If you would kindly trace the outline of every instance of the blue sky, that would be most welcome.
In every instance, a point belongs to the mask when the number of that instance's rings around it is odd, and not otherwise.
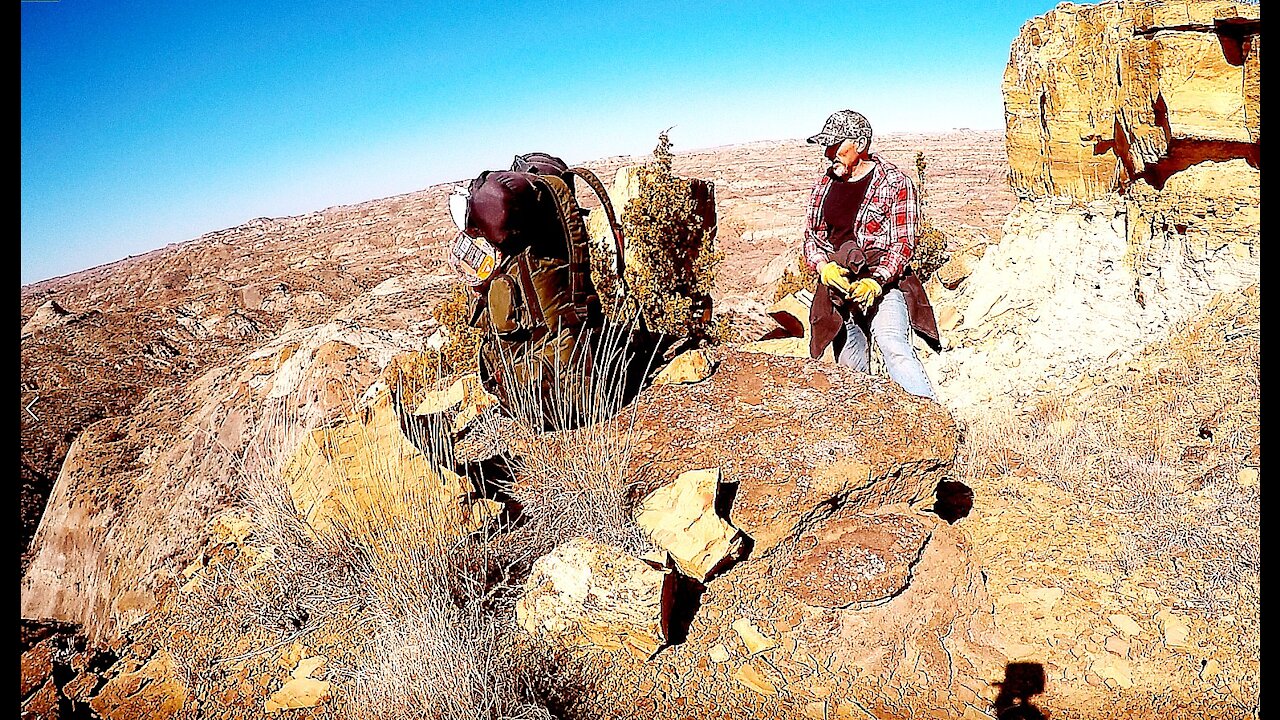
[[[263,216],[284,216],[403,193],[507,166],[515,153],[546,150],[574,163],[615,155],[646,154],[669,125],[676,152],[760,140],[800,138],[816,132],[829,112],[849,106],[866,114],[878,132],[1004,127],[1000,83],[1011,41],[1025,21],[1054,7],[1055,2],[753,2],[534,3],[180,2],[62,0],[21,4],[21,280],[24,284],[110,262]]]

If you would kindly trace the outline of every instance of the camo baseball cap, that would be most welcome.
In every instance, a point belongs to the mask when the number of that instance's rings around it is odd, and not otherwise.
[[[821,132],[808,138],[807,142],[828,146],[837,144],[845,139],[856,140],[865,139],[869,141],[872,135],[872,129],[868,120],[860,113],[847,109],[835,112],[828,117]]]

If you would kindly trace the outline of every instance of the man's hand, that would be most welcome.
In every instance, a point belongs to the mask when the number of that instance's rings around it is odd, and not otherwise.
[[[882,287],[876,280],[869,278],[864,278],[853,284],[848,294],[865,307],[869,308],[872,304],[882,293]]]
[[[847,294],[851,289],[851,285],[847,277],[849,270],[833,262],[825,262],[819,264],[817,268],[820,280],[824,284],[830,287],[838,288]]]

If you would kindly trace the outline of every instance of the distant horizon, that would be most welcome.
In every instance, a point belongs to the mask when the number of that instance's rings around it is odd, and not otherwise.
[[[437,186],[466,180],[472,176],[464,176],[436,181],[423,186],[387,195],[345,202],[279,215],[256,215],[225,226],[208,229],[190,237],[173,240],[158,246],[52,276],[22,283],[23,288],[62,278],[142,256],[174,246],[197,240],[204,236],[233,229],[258,219],[281,220],[348,207],[390,200],[399,197],[425,191]],[[684,150],[673,148],[674,155],[688,155],[755,144],[795,141],[803,142],[803,137],[793,138],[767,138],[695,148]],[[885,132],[880,137],[890,137],[910,135],[941,135],[964,131],[981,133],[994,132],[1004,132],[1005,128],[954,127],[944,130],[927,130],[892,132]],[[573,161],[573,165],[587,165],[612,159],[629,157],[638,158],[651,154],[651,150],[641,153],[611,154],[598,157]]]
[[[867,1],[845,10],[840,32],[833,31],[825,5],[801,1],[781,16],[767,3],[747,0],[689,8],[677,3],[601,8],[575,1],[549,8],[522,3],[463,8],[428,1],[400,14],[334,4],[192,7],[144,1],[127,8],[59,2],[22,4],[21,277],[22,287],[133,257],[261,217],[282,218],[401,195],[473,176],[532,149],[554,152],[573,164],[649,154],[659,132],[669,126],[676,153],[808,137],[833,110],[849,107],[868,115],[878,135],[1004,130],[1002,79],[1011,43],[1025,22],[1057,5],[1044,0],[958,8],[949,4]],[[843,32],[851,41],[832,44]]]

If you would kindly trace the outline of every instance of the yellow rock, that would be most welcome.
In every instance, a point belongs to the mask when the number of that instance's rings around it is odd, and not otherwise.
[[[1088,668],[1102,679],[1111,679],[1122,688],[1131,688],[1133,684],[1131,668],[1129,661],[1118,656],[1108,653],[1094,660]]]
[[[1243,468],[1237,474],[1237,481],[1241,486],[1254,488],[1259,486],[1259,470],[1255,468]]]
[[[659,488],[644,498],[636,510],[635,521],[657,545],[668,552],[682,573],[702,581],[737,553],[742,543],[742,534],[715,514],[715,502],[720,482],[719,468],[683,472],[673,483]]]
[[[959,252],[937,269],[935,276],[942,285],[950,290],[956,289],[973,271],[980,257],[970,252]]]
[[[954,305],[948,304],[941,304],[939,308],[937,322],[939,330],[946,332],[953,330],[962,322],[963,316]]]
[[[289,680],[265,702],[265,713],[270,714],[276,714],[282,710],[314,707],[329,696],[331,686],[330,682],[306,678],[295,678]]]
[[[290,648],[283,653],[278,659],[280,666],[291,671],[296,668],[303,658],[307,653],[307,648],[299,642],[294,642]]]
[[[584,647],[610,650],[624,647],[641,656],[652,656],[666,641],[666,628],[673,598],[673,574],[653,567],[641,559],[624,554],[616,548],[580,536],[563,543],[551,553],[536,560],[526,581],[523,595],[515,605],[517,625],[536,636],[547,636],[569,647]]]
[[[690,384],[699,382],[710,376],[713,371],[713,365],[707,351],[699,349],[684,352],[673,359],[657,376],[654,380],[654,385],[677,384]]]
[[[827,703],[823,701],[806,703],[803,711],[806,717],[813,718],[816,720],[826,720],[827,716]]]
[[[325,656],[315,656],[300,660],[297,666],[291,674],[294,679],[302,679],[309,678],[311,674],[324,665],[327,659]]]
[[[809,357],[809,339],[805,337],[777,338],[746,343],[740,346],[741,351],[748,352],[763,353],[787,357]]]
[[[804,291],[808,302],[798,297],[796,293],[790,293],[766,309],[766,313],[793,337],[808,337],[810,333],[809,318],[812,296],[810,292]]]
[[[734,673],[733,677],[746,687],[762,695],[776,695],[776,687],[758,671],[750,665],[743,665]]]
[[[445,390],[431,391],[423,393],[422,399],[412,414],[421,416],[442,413],[452,410],[460,406],[465,398],[465,389],[461,381],[457,381]]]
[[[713,662],[720,663],[726,662],[730,657],[730,652],[724,645],[719,643],[710,648],[708,655]]]
[[[730,625],[740,636],[750,655],[754,656],[778,646],[776,641],[762,634],[749,618],[740,618]]]
[[[1141,635],[1142,631],[1141,627],[1129,616],[1120,614],[1114,614],[1109,616],[1110,622],[1119,630],[1126,635],[1133,637]]]
[[[1176,2],[1063,4],[1025,23],[1013,42],[1003,81],[1011,185],[1019,194],[1036,196],[1065,195],[1080,199],[1095,198],[1133,180],[1129,172],[1139,173],[1169,156],[1171,144],[1201,142],[1258,143],[1259,6],[1204,0],[1181,0]],[[1240,29],[1242,41],[1214,31],[1215,20]],[[1208,18],[1196,24],[1188,18]]]
[[[640,558],[656,568],[661,569],[669,568],[670,556],[668,552],[662,549],[653,549],[641,555]]]
[[[415,415],[421,416],[445,413],[456,411],[452,423],[451,430],[454,434],[458,434],[478,418],[485,409],[498,403],[497,399],[485,391],[478,376],[474,373],[461,376],[445,390],[425,392],[414,411]]]
[[[1165,610],[1161,610],[1155,617],[1161,628],[1163,639],[1166,645],[1172,648],[1181,648],[1188,647],[1188,640],[1190,632],[1190,628],[1186,620]]]
[[[161,650],[139,669],[133,672],[124,672],[107,682],[90,701],[90,707],[100,716],[109,720],[131,720],[144,717],[159,720],[175,717],[183,708],[189,692],[181,680],[177,667],[171,655],[166,651]]]
[[[318,429],[308,436],[284,468],[283,478],[290,491],[296,509],[315,532],[355,533],[379,545],[391,546],[408,541],[444,542],[471,532],[497,513],[491,501],[470,501],[475,489],[469,479],[436,465],[402,432],[399,413],[387,397],[369,409],[354,413],[335,425]]]

